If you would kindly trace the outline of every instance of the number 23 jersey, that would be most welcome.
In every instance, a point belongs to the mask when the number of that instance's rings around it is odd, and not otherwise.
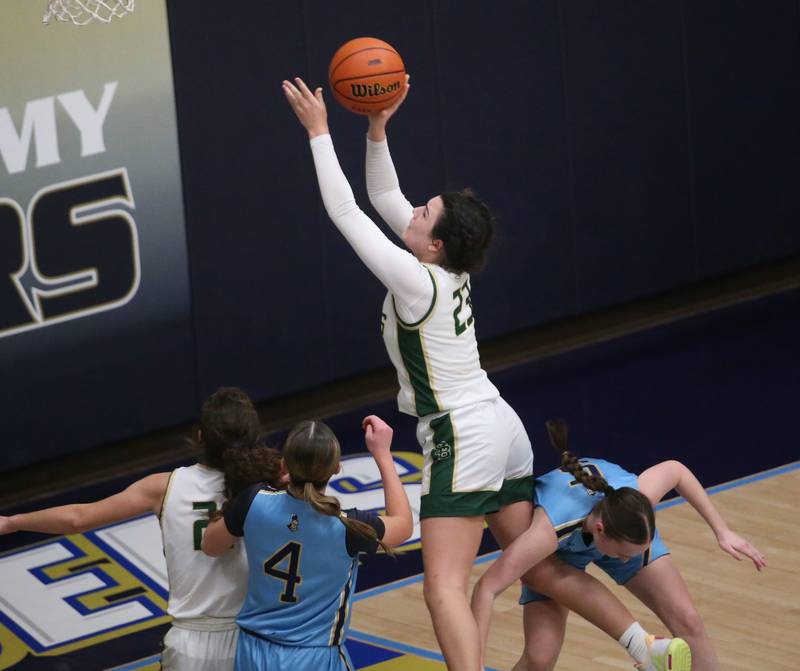
[[[394,297],[390,291],[384,300],[381,317],[381,330],[388,354],[397,371],[399,385],[398,406],[401,412],[419,417],[446,411],[499,397],[499,393],[481,366],[472,311],[470,278],[468,274],[454,274],[435,264],[423,264],[428,271],[433,285],[433,297],[427,313],[416,323],[405,323],[397,314]]]

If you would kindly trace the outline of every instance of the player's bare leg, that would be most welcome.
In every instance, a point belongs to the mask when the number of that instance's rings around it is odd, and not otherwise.
[[[525,642],[522,656],[511,671],[550,671],[554,669],[564,642],[567,618],[569,611],[564,607],[552,600],[530,602],[523,607],[523,622]]]
[[[487,522],[491,532],[500,547],[504,549],[509,545],[530,526],[533,512],[533,504],[529,501],[521,501],[502,507],[498,512],[486,516]]]
[[[523,582],[535,591],[548,596],[579,615],[617,640],[635,620],[625,606],[600,582],[583,571],[567,564],[559,559],[553,554],[523,576]]]
[[[703,623],[694,605],[686,585],[677,568],[669,556],[662,556],[641,570],[626,586],[630,591],[658,616],[674,636],[684,639],[692,650],[692,671],[720,671],[719,662]]]
[[[431,615],[435,633],[448,668],[452,671],[480,671],[482,668],[478,628],[471,611],[467,591],[469,577],[482,538],[484,523],[484,516],[467,517],[433,517],[422,519],[421,526],[425,601]]]

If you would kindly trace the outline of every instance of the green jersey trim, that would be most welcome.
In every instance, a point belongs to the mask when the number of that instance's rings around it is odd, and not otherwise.
[[[420,417],[441,411],[430,381],[430,377],[422,337],[421,330],[408,330],[397,324],[397,337],[399,352],[408,375],[414,394],[415,411]]]
[[[437,495],[452,494],[453,488],[457,449],[455,432],[449,413],[430,421],[430,426],[433,431],[433,447],[431,453],[431,478],[429,492]]]
[[[168,482],[163,495],[160,506],[158,516],[159,525],[162,530],[162,538],[163,536],[163,526],[162,519],[167,500],[172,488],[173,482],[177,469],[175,469],[170,472],[170,474],[168,478]]]
[[[397,323],[397,341],[400,355],[409,378],[410,383],[414,393],[414,405],[417,416],[423,416],[442,411],[431,382],[430,373],[422,335],[422,327],[432,314],[438,300],[438,289],[436,280],[430,269],[426,267],[433,285],[433,296],[430,307],[422,318],[413,324],[404,322],[397,312],[394,296],[392,294],[392,301]]]
[[[397,311],[395,299],[394,295],[392,293],[392,304],[398,324],[408,329],[418,328],[429,318],[433,311],[437,301],[438,293],[437,283],[433,274],[430,269],[426,265],[426,269],[431,279],[433,287],[433,295],[429,308],[420,320],[412,323],[406,322],[400,317]]]

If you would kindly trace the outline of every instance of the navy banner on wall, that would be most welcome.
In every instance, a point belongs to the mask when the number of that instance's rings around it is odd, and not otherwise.
[[[193,406],[193,354],[190,337],[188,273],[175,114],[165,4],[148,2],[135,13],[106,25],[98,22],[82,27],[60,24],[42,27],[41,8],[23,0],[13,0],[0,6],[0,51],[4,64],[0,102],[0,312],[0,369],[3,381],[4,429],[9,429],[3,467],[14,466],[140,432],[170,422]]]

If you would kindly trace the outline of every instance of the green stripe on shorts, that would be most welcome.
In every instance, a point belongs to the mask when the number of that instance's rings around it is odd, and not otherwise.
[[[446,493],[435,491],[432,484],[430,494],[421,496],[420,518],[450,516],[471,516],[491,514],[499,511],[502,507],[522,501],[531,502],[533,497],[534,476],[530,475],[519,478],[504,480],[500,491],[483,491],[454,493],[450,492]]]
[[[446,414],[430,421],[430,426],[433,431],[433,448],[430,455],[432,461],[429,493],[421,497],[420,517],[461,517],[481,515],[496,512],[499,507],[497,502],[498,491],[453,492],[453,482],[456,456],[458,448],[450,415]]]
[[[451,419],[449,413],[430,421],[430,426],[433,430],[433,448],[431,452],[432,465],[431,470],[431,480],[428,494],[440,495],[452,493],[453,480],[456,452],[455,438]]]
[[[499,503],[501,507],[522,501],[532,502],[533,498],[534,478],[532,474],[518,478],[512,479],[505,479],[499,493]]]
[[[443,494],[437,495],[433,493],[421,496],[420,518],[439,517],[467,517],[494,513],[499,510],[498,497],[498,491],[477,491],[473,492]]]

